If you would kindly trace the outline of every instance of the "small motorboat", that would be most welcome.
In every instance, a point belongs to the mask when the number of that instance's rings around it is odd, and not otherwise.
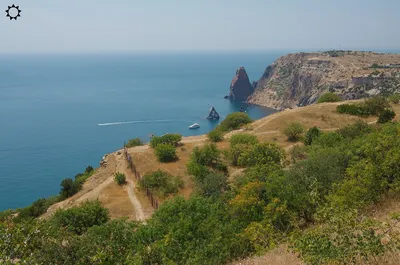
[[[189,129],[195,129],[200,128],[200,125],[196,123],[192,124],[190,127],[189,125]]]

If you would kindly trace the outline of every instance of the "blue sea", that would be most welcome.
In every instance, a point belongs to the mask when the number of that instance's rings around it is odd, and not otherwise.
[[[0,210],[27,206],[39,198],[58,194],[61,180],[83,171],[88,164],[97,167],[103,155],[121,148],[126,140],[139,137],[148,142],[148,134],[159,135],[170,132],[181,133],[185,136],[205,134],[219,124],[205,119],[211,106],[214,106],[223,119],[228,114],[239,110],[241,105],[233,103],[223,98],[229,91],[229,85],[238,67],[244,66],[251,80],[258,80],[267,66],[286,52],[282,51],[270,52],[236,53],[192,53],[64,55],[0,55]],[[249,115],[256,120],[270,114],[273,110],[252,105],[248,110]],[[188,126],[196,122],[202,127],[197,130],[189,130]]]

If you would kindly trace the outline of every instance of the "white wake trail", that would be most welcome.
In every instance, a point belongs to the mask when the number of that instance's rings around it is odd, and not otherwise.
[[[97,125],[100,126],[109,126],[118,125],[127,124],[144,123],[152,123],[169,122],[191,122],[189,121],[171,120],[143,120],[141,121],[124,121],[120,122],[102,123]]]

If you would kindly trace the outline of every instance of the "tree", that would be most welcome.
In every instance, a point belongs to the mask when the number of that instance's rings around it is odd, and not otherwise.
[[[228,115],[221,123],[218,127],[220,130],[225,131],[237,130],[238,129],[243,125],[247,124],[252,122],[251,118],[245,113],[241,112],[236,112]]]
[[[129,148],[143,145],[143,141],[139,138],[133,138],[135,139],[130,139],[126,145],[127,148]]]
[[[217,196],[224,192],[227,189],[228,185],[228,179],[227,175],[219,172],[213,172],[211,171],[202,178],[195,178],[197,191],[203,196],[209,197],[213,196]]]
[[[321,131],[318,129],[319,128],[315,126],[311,128],[307,131],[305,138],[304,144],[307,145],[311,145],[315,139],[319,137],[321,135]]]
[[[169,144],[167,144],[161,143],[163,144],[158,144],[155,149],[155,154],[159,162],[165,163],[172,162],[173,162],[179,159],[176,153],[176,149],[173,145]]]
[[[125,184],[126,183],[126,179],[125,174],[118,172],[117,171],[114,175],[114,179],[117,184],[120,185],[120,186]]]
[[[386,123],[392,121],[396,115],[396,113],[392,110],[390,109],[386,109],[380,113],[379,116],[378,121],[376,122],[383,124],[381,123]]]
[[[60,194],[63,198],[67,198],[72,196],[78,192],[80,188],[78,184],[71,179],[69,178],[65,179],[61,182],[61,189]]]
[[[209,140],[212,142],[218,142],[222,141],[224,137],[224,133],[220,130],[219,129],[215,129],[211,131],[210,131],[207,136],[208,136]]]
[[[341,101],[341,99],[338,95],[331,92],[329,92],[324,94],[318,99],[317,103],[332,102],[337,102]]]
[[[141,187],[147,188],[153,193],[160,197],[165,197],[171,194],[176,194],[180,188],[183,188],[183,182],[180,178],[176,176],[172,176],[172,175],[166,172],[161,170],[156,171],[145,175],[140,182]]]
[[[238,166],[249,167],[264,164],[282,164],[285,158],[285,154],[284,150],[277,145],[273,143],[262,143],[255,145],[246,150],[239,156],[238,161]]]
[[[215,144],[209,144],[199,148],[200,147],[195,147],[192,152],[190,160],[190,162],[196,163],[200,165],[212,168],[218,170],[225,171],[225,173],[227,169],[226,166],[222,163],[221,156],[221,152],[220,152]]]
[[[299,141],[305,129],[304,128],[300,123],[296,122],[292,122],[292,123],[288,125],[288,126],[284,131],[285,135],[287,136],[289,141],[294,142],[295,142]]]
[[[182,135],[178,134],[166,134],[162,136],[154,136],[151,138],[150,145],[152,148],[156,148],[158,144],[167,144],[171,145],[175,147],[179,145],[179,144],[182,139]]]
[[[100,225],[106,223],[109,219],[109,214],[107,209],[101,206],[100,201],[95,201],[91,202],[85,202],[82,206],[78,207],[74,207],[66,210],[58,210],[51,219],[57,226],[65,228],[70,231],[76,234],[80,235],[87,231],[87,229],[91,227],[96,225]]]

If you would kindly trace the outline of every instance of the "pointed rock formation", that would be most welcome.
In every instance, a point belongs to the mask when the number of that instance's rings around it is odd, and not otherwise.
[[[237,71],[236,74],[231,83],[230,89],[230,93],[228,97],[231,100],[239,101],[243,102],[247,100],[250,95],[254,93],[254,88],[252,84],[251,84],[248,76],[244,67],[240,67]]]
[[[211,107],[209,114],[207,118],[207,119],[212,120],[218,120],[220,117],[218,113],[217,112],[214,107]]]

